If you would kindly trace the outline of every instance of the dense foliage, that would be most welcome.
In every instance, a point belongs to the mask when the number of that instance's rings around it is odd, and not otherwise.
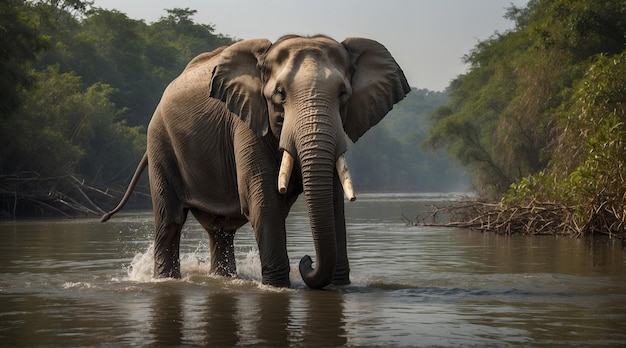
[[[624,232],[626,220],[626,86],[626,1],[592,0],[531,0],[525,8],[511,8],[507,15],[517,24],[514,30],[493,35],[490,39],[480,43],[465,58],[471,69],[459,77],[450,85],[450,103],[433,113],[435,125],[427,141],[432,147],[445,147],[475,174],[478,191],[486,198],[502,200],[504,206],[543,202],[558,203],[571,217],[570,222],[581,232]]]
[[[13,112],[17,109],[22,100],[22,89],[30,87],[32,81],[29,75],[28,62],[34,60],[38,52],[46,47],[46,41],[38,31],[23,8],[22,0],[1,0],[0,5],[0,48],[0,86],[2,93],[0,100],[0,122],[4,121]]]
[[[191,19],[195,11],[187,9],[171,9],[157,22],[149,24],[128,18],[125,14],[91,7],[90,2],[75,0],[54,0],[26,2],[19,0],[1,0],[0,6],[2,21],[0,79],[2,86],[0,140],[0,212],[5,215],[76,211],[97,211],[97,205],[92,202],[95,193],[100,198],[114,200],[107,188],[124,188],[145,149],[145,128],[166,86],[184,67],[193,56],[234,41],[230,38],[216,34],[210,25],[196,24]]]

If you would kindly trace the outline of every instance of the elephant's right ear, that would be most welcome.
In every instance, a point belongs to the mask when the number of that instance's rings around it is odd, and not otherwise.
[[[237,42],[225,49],[220,55],[217,63],[213,71],[210,87],[210,96],[224,102],[230,111],[237,115],[259,136],[267,135],[269,122],[266,102],[263,96],[261,74],[259,67],[260,60],[272,43],[266,39],[255,39]]]

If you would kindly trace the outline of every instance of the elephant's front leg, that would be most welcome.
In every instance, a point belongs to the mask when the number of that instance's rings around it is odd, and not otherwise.
[[[211,268],[210,272],[217,275],[230,277],[234,277],[237,275],[236,266],[236,262],[234,250],[234,242],[235,230],[228,230],[220,229],[213,231],[209,231],[211,262]]]
[[[252,223],[259,251],[260,259],[262,270],[262,283],[278,287],[288,287],[291,285],[289,277],[290,267],[286,244],[286,234],[284,220],[282,214],[266,212],[267,213],[260,213]]]
[[[290,287],[289,275],[290,269],[286,243],[285,219],[288,211],[285,197],[278,192],[278,164],[275,149],[276,144],[268,144],[253,134],[247,126],[241,124],[236,130],[234,146],[235,158],[237,169],[238,190],[240,198],[241,212],[245,216],[252,226],[259,251],[262,271],[262,283],[278,287]]]

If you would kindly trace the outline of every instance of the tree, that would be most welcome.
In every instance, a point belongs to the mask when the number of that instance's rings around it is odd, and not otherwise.
[[[30,65],[40,51],[48,47],[45,39],[38,31],[30,16],[31,8],[29,4],[19,0],[1,0],[0,5],[0,88],[2,92],[0,99],[0,120],[6,121],[21,104],[22,90],[29,88],[33,82]]]
[[[465,58],[470,67],[469,72],[458,77],[450,86],[449,112],[437,115],[428,143],[435,148],[445,148],[469,167],[476,178],[479,192],[494,199],[506,192],[511,184],[545,169],[554,155],[557,136],[561,130],[555,117],[556,110],[571,97],[572,87],[583,75],[590,59],[598,54],[614,54],[624,49],[626,26],[626,2],[580,0],[574,1],[547,1],[533,0],[525,9],[511,8],[506,15],[516,21],[516,29],[502,34],[497,33],[489,39],[478,44]]]
[[[43,56],[39,63],[39,68],[58,63],[61,72],[73,72],[81,77],[84,84],[88,86],[97,82],[103,82],[114,88],[111,99],[124,112],[117,116],[132,125],[147,125],[166,85],[177,76],[191,59],[200,52],[209,51],[221,45],[232,43],[231,39],[215,34],[212,26],[194,23],[190,18],[196,11],[187,9],[178,9],[168,10],[169,16],[149,25],[140,20],[131,19],[119,11],[96,8],[87,9],[81,19],[70,13],[53,8],[48,11],[58,11],[56,23],[44,22],[42,28],[51,38],[54,50]]]
[[[192,17],[198,11],[187,8],[176,8],[172,9],[166,9],[168,15],[161,18],[150,26],[150,31],[151,35],[167,42],[174,48],[177,55],[177,64],[184,66],[190,60],[197,55],[203,52],[207,52],[224,45],[232,44],[234,40],[226,36],[219,34],[215,34],[215,29],[212,25],[206,24],[197,24],[193,22]]]
[[[113,122],[118,112],[108,96],[113,92],[109,86],[97,82],[83,92],[81,78],[71,73],[60,73],[56,67],[50,67],[45,71],[36,74],[37,82],[33,89],[25,98],[25,102],[15,122],[9,123],[8,132],[3,135],[8,142],[2,157],[1,165],[5,173],[32,172],[44,177],[49,177],[80,173],[92,183],[100,183],[104,180],[98,173],[104,171],[111,178],[117,177],[122,169],[128,166],[133,157],[140,158],[146,144],[138,144],[144,138],[138,128],[129,128],[123,123]],[[112,145],[116,153],[107,155]],[[122,156],[129,150],[133,156]]]
[[[480,42],[466,58],[471,70],[455,80],[450,89],[451,102],[434,114],[435,124],[428,143],[434,147],[444,147],[476,173],[480,193],[489,198],[500,201],[495,213],[487,212],[488,225],[507,226],[507,230],[526,230],[540,220],[542,227],[549,226],[578,235],[598,232],[626,236],[626,185],[625,178],[626,137],[626,1],[562,0],[531,0],[525,9],[511,8],[506,15],[516,21],[516,29]],[[507,221],[488,221],[507,215]],[[516,211],[525,211],[520,217]],[[510,227],[517,223],[521,228]],[[481,221],[478,215],[473,221]]]
[[[516,203],[531,200],[556,201],[568,206],[576,207],[574,217],[576,224],[587,232],[624,232],[626,227],[626,148],[626,52],[610,57],[601,54],[590,67],[584,77],[574,85],[571,98],[558,107],[556,112],[559,131],[553,157],[545,170],[528,177],[513,185],[505,197],[506,202]]]
[[[145,149],[145,127],[165,87],[184,67],[194,54],[233,42],[228,37],[213,34],[212,26],[192,23],[193,10],[169,10],[170,16],[152,25],[128,18],[125,14],[92,7],[92,2],[77,0],[42,0],[38,1],[0,1],[0,32],[0,45],[0,83],[4,87],[0,102],[0,138],[4,141],[0,151],[0,215],[14,215],[21,211],[32,213],[41,209],[64,213],[66,208],[82,211],[96,209],[83,190],[85,185],[112,188],[126,185]],[[81,197],[87,199],[86,203],[79,203]],[[102,195],[101,190],[91,190]]]
[[[58,67],[50,67],[44,71],[35,73],[36,82],[31,91],[23,97],[24,102],[14,119],[3,127],[1,137],[7,141],[0,151],[0,209],[3,214],[31,214],[42,207],[62,214],[69,203],[73,213],[94,208],[91,199],[87,198],[85,203],[79,203],[86,195],[81,188],[86,181],[89,186],[114,187],[127,180],[145,149],[145,135],[143,129],[127,126],[125,122],[114,122],[119,112],[109,98],[113,90],[105,84],[97,83],[83,90],[80,78],[72,73],[59,73]],[[111,198],[98,195],[106,200]]]

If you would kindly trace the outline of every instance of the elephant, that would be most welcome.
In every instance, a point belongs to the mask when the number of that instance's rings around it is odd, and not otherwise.
[[[123,207],[143,170],[147,167],[155,220],[154,277],[181,277],[179,254],[181,231],[189,210],[208,233],[211,264],[210,273],[234,277],[236,273],[233,239],[236,230],[247,223],[251,224],[258,247],[262,271],[262,283],[277,287],[290,287],[285,221],[290,209],[300,194],[304,193],[315,250],[316,261],[306,254],[300,261],[299,269],[306,286],[318,290],[330,284],[342,285],[350,284],[350,269],[347,255],[344,204],[344,187],[349,200],[355,199],[344,155],[348,145],[347,137],[354,142],[386,115],[411,89],[401,68],[383,45],[371,39],[349,37],[340,43],[324,35],[306,36],[286,35],[273,43],[266,39],[248,39],[199,55],[191,60],[181,74],[167,86],[148,126],[146,151],[119,205],[101,218],[106,221]]]

